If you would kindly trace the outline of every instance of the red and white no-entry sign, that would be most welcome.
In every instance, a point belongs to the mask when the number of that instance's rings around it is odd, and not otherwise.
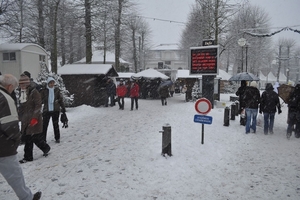
[[[195,110],[200,114],[206,115],[207,114],[211,111],[212,107],[211,103],[208,99],[204,98],[201,98],[197,100],[195,104]]]

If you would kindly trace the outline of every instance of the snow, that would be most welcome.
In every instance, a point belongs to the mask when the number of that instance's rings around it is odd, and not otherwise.
[[[224,108],[215,108],[207,115],[213,117],[212,125],[204,125],[204,144],[201,144],[201,124],[193,121],[195,113],[194,102],[185,102],[182,94],[178,94],[168,99],[168,106],[162,106],[160,100],[139,99],[139,110],[130,111],[130,98],[125,98],[125,110],[119,110],[118,106],[105,108],[105,107],[94,108],[86,105],[66,109],[69,120],[69,128],[61,130],[61,144],[54,143],[52,124],[49,125],[48,136],[48,142],[51,147],[50,155],[46,159],[35,145],[34,150],[34,161],[22,165],[26,182],[33,192],[42,191],[44,200],[81,200],[85,199],[96,200],[144,199],[149,200],[180,200],[205,199],[209,200],[240,199],[246,200],[261,199],[283,200],[282,199],[296,200],[300,199],[300,140],[292,136],[289,141],[286,137],[286,125],[287,108],[285,104],[282,110],[282,114],[275,116],[274,135],[264,135],[262,128],[258,127],[256,134],[245,134],[245,127],[239,125],[239,120],[230,120],[230,126],[223,126]],[[170,123],[172,134],[172,157],[161,157],[162,139],[162,125]],[[17,199],[14,193],[0,175],[0,199]],[[230,106],[229,98],[232,94],[221,94],[221,101]],[[20,146],[18,157],[22,159],[24,146]]]
[[[114,67],[110,64],[67,64],[69,65],[65,65],[59,68],[58,69],[58,74],[62,75],[79,74],[106,74],[110,71],[109,70],[113,68]]]
[[[0,45],[0,51],[12,51],[21,50],[28,46],[36,46],[40,48],[43,48],[37,45],[38,44],[30,43],[3,43],[1,44]]]
[[[150,68],[151,69],[147,69],[137,73],[133,74],[132,77],[137,78],[141,78],[141,77],[153,79],[158,78],[165,79],[165,80],[169,79],[169,77],[162,73],[154,69]]]
[[[93,51],[92,62],[93,63],[103,63],[104,55],[104,51],[102,50],[96,50],[98,51]],[[109,63],[115,63],[115,54],[111,52],[107,51],[106,52],[106,62]],[[83,58],[77,62],[75,63],[86,63],[86,57]],[[120,63],[125,63],[130,64],[130,63],[121,58],[119,58]]]

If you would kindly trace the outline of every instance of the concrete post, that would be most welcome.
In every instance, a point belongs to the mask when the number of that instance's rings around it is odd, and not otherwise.
[[[165,124],[162,128],[163,128],[163,131],[159,131],[162,132],[162,153],[161,153],[164,157],[166,153],[168,156],[172,156],[171,147],[171,126],[169,124]]]
[[[229,115],[230,109],[227,105],[227,107],[225,107],[224,112],[224,122],[223,126],[229,126]]]

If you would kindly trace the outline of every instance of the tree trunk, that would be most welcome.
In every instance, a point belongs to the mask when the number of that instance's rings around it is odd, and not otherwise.
[[[51,51],[51,71],[56,74],[57,74],[57,16],[58,8],[60,1],[61,0],[58,0],[55,5],[54,11],[53,26],[53,44]]]
[[[44,10],[43,0],[38,0],[37,4],[38,10],[38,44],[44,48],[45,48],[45,39],[44,22],[43,10]]]
[[[90,0],[85,0],[85,22],[86,34],[85,32],[86,40],[86,63],[89,64],[92,62],[92,35],[91,18],[91,5]]]
[[[123,0],[118,0],[118,12],[116,28],[115,33],[115,69],[118,71],[120,71],[120,65],[119,61],[120,55],[120,39],[121,41],[120,37],[120,33],[121,21],[122,8]]]

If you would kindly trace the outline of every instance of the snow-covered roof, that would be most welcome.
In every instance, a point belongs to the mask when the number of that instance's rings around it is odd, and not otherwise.
[[[32,43],[4,43],[0,44],[0,51],[18,51],[23,49],[28,46],[36,46],[40,48],[42,48],[42,47],[36,44]]]
[[[92,59],[92,63],[103,63],[103,61],[104,51],[102,50],[96,50],[98,51],[94,51],[93,54]],[[111,52],[108,52],[107,50],[106,55],[106,62],[113,63],[115,62],[115,54]],[[86,57],[85,57],[80,60],[76,62],[76,64],[79,63],[86,63]],[[126,61],[121,58],[119,58],[120,63],[125,63],[130,64],[130,63]]]
[[[221,69],[219,69],[219,75],[216,77],[219,77],[223,80],[229,80],[231,77],[231,75],[230,75],[225,71]]]
[[[165,80],[169,79],[169,77],[162,73],[154,69],[150,68],[151,69],[144,70],[135,74],[132,75],[133,78],[143,78],[141,77],[152,79],[158,78],[165,79]]]
[[[259,78],[261,81],[266,80],[266,75],[265,77],[261,71],[260,70]]]
[[[58,74],[62,75],[66,75],[83,74],[106,74],[113,68],[111,64],[71,64],[67,65],[62,66],[64,67],[58,68]]]
[[[130,77],[136,73],[131,73],[127,72],[129,73],[118,73],[119,76],[117,77],[122,78],[132,78]]]
[[[156,46],[152,48],[150,49],[152,50],[180,50],[180,49],[178,45],[179,44],[161,44]]]

